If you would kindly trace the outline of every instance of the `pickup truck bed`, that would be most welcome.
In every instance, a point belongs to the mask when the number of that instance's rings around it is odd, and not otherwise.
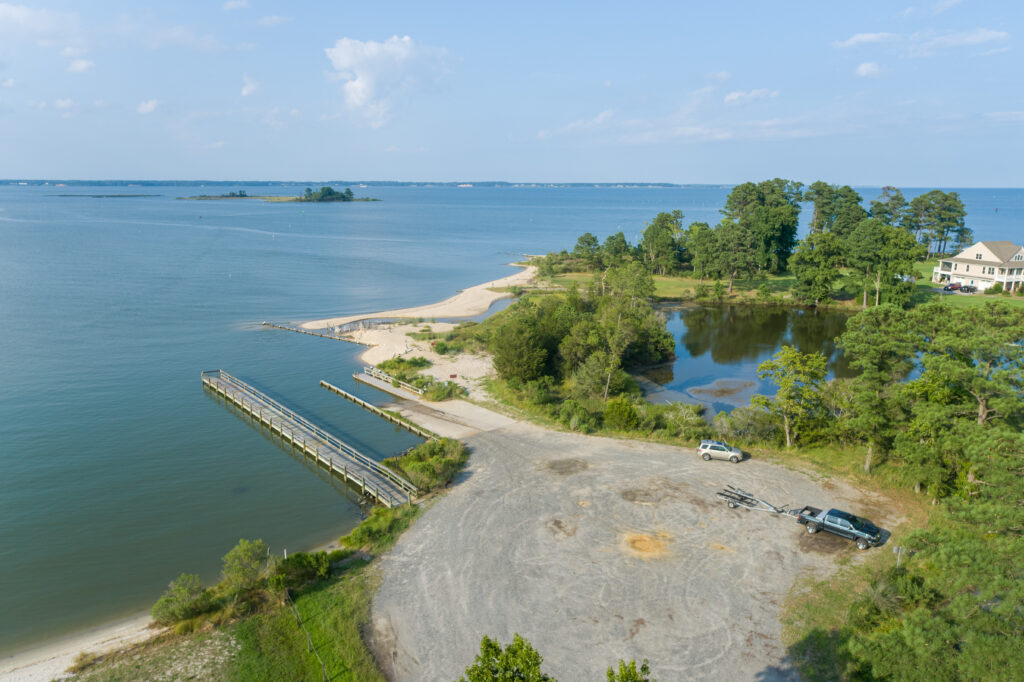
[[[814,533],[823,530],[855,541],[859,549],[865,549],[878,544],[881,540],[881,530],[866,520],[844,511],[833,509],[826,511],[810,506],[806,506],[795,514],[797,522],[806,525],[808,533]]]

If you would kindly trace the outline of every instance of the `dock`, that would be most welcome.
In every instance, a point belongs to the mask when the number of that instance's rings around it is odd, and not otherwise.
[[[263,321],[261,326],[274,328],[312,336],[334,340],[343,341],[351,343],[356,343],[347,338],[333,334],[327,334],[279,324]]]
[[[436,434],[421,428],[382,409],[349,393],[338,387],[333,385],[326,381],[320,380],[320,386],[358,405],[389,422],[407,430],[415,435],[425,439],[430,440],[438,438]]]
[[[413,500],[418,491],[414,485],[392,471],[268,396],[226,372],[218,369],[200,372],[204,387],[232,404],[262,426],[267,426],[271,432],[321,465],[331,474],[356,487],[365,496],[386,507],[393,507]]]

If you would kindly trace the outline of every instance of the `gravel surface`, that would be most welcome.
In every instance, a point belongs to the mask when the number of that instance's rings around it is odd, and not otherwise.
[[[814,480],[806,475],[756,460],[703,462],[689,449],[547,431],[526,423],[509,423],[465,438],[473,456],[459,481],[408,530],[382,562],[383,583],[373,604],[371,647],[391,680],[456,680],[472,662],[484,633],[507,644],[517,632],[529,640],[544,657],[544,671],[562,681],[603,679],[606,668],[618,659],[648,659],[658,680],[797,680],[780,641],[780,602],[802,572],[831,570],[838,555],[856,554],[852,542],[826,534],[809,535],[791,518],[727,507],[713,495],[726,484],[736,485],[776,504],[835,506],[872,516],[868,499],[847,484]]]

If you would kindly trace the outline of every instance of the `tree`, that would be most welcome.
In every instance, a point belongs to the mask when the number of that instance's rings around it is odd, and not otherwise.
[[[573,256],[583,261],[588,269],[593,269],[599,264],[599,257],[600,245],[596,236],[588,231],[579,237],[572,253]]]
[[[729,274],[729,282],[728,293],[732,293],[735,279],[737,275],[748,277],[753,276],[761,267],[763,260],[761,253],[761,241],[755,232],[745,225],[728,218],[724,218],[716,230],[717,270]]]
[[[607,237],[601,249],[601,259],[602,263],[605,268],[620,266],[630,259],[632,249],[628,243],[622,231]]]
[[[648,662],[645,658],[638,671],[635,659],[627,663],[619,658],[617,672],[610,666],[607,671],[607,682],[657,682],[650,675],[650,671]]]
[[[915,335],[908,313],[893,305],[884,305],[861,311],[847,321],[846,329],[837,342],[852,366],[861,372],[851,380],[852,392],[852,409],[844,418],[854,431],[867,442],[868,448],[864,466],[865,472],[870,472],[874,449],[892,440],[900,394],[892,389],[912,370],[915,353]]]
[[[955,244],[957,249],[961,249],[970,244],[972,237],[972,232],[965,224],[966,211],[957,192],[946,193],[939,190],[933,190],[911,200],[905,223],[914,233],[919,242],[927,243],[927,255],[946,253],[947,245]]]
[[[680,240],[682,233],[682,221],[685,215],[680,211],[676,210],[669,213],[661,212],[647,226],[638,245],[638,249],[642,256],[644,262],[650,271],[662,275],[668,274],[677,270],[681,262],[681,247]]]
[[[841,276],[840,266],[843,260],[843,252],[842,243],[836,235],[830,232],[816,232],[810,234],[801,243],[790,259],[790,268],[798,281],[793,293],[803,301],[817,306],[821,300],[830,300],[834,284]]]
[[[516,315],[496,329],[488,346],[494,356],[494,366],[501,378],[524,383],[541,376],[549,352],[542,346],[537,337],[536,323],[521,315]]]
[[[241,539],[236,546],[223,557],[222,578],[225,585],[233,592],[243,592],[253,588],[262,577],[266,565],[268,554],[268,548],[262,540],[253,540]]]
[[[718,271],[718,257],[716,233],[711,229],[707,223],[695,222],[689,226],[686,241],[687,249],[691,258],[691,265],[700,282],[707,277],[715,276]]]
[[[870,208],[870,217],[877,219],[888,225],[895,227],[902,226],[905,214],[909,205],[900,189],[892,186],[883,186],[881,195],[876,199],[871,201]]]
[[[541,671],[542,657],[520,634],[515,634],[512,642],[504,650],[498,641],[490,639],[486,634],[481,641],[480,652],[476,657],[473,664],[466,669],[464,676],[460,678],[460,682],[555,682],[554,679]]]
[[[869,215],[861,206],[862,198],[855,190],[848,186],[841,187],[827,184],[821,181],[815,181],[803,194],[803,200],[813,202],[813,211],[810,227],[812,233],[821,232],[832,232],[842,240],[846,238],[858,223]]]
[[[820,388],[827,371],[827,359],[819,353],[804,354],[792,346],[785,345],[772,358],[761,363],[758,367],[758,378],[770,378],[779,388],[774,398],[755,394],[751,401],[753,405],[764,408],[777,419],[781,420],[787,448],[791,446],[802,424],[820,415]]]
[[[774,273],[785,270],[788,259],[796,245],[796,237],[799,218],[802,183],[777,178],[755,184],[750,182],[736,186],[730,193],[722,213],[756,236],[759,242],[759,268]]]
[[[897,277],[913,275],[915,262],[924,255],[924,247],[919,245],[910,233],[902,229],[888,225],[879,219],[869,218],[860,222],[848,240],[848,264],[855,269],[862,289],[862,307],[867,307],[868,290],[873,287],[875,292],[875,305],[880,304],[882,287],[891,287]]]

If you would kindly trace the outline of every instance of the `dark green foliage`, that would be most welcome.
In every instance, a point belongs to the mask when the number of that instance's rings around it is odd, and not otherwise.
[[[789,256],[795,247],[800,205],[802,183],[777,178],[755,184],[750,182],[736,186],[731,192],[722,213],[729,219],[739,224],[745,231],[754,235],[758,244],[758,268],[775,274],[786,269]]]
[[[308,553],[300,552],[291,554],[286,558],[278,562],[270,578],[270,585],[277,590],[300,587],[312,581],[326,579],[330,574],[331,559],[325,551]]]
[[[403,456],[385,459],[384,463],[404,476],[421,490],[428,491],[445,486],[461,468],[468,457],[468,450],[464,444],[457,440],[449,438],[442,438],[425,442],[413,448]]]
[[[858,223],[868,217],[868,213],[861,205],[862,199],[858,193],[848,186],[829,185],[821,181],[815,181],[803,193],[803,200],[813,202],[813,211],[810,225],[812,233],[831,233],[840,242],[845,241]]]
[[[998,294],[1003,292],[1003,286],[1001,282],[996,282],[987,289],[986,289],[984,293],[989,295]]]
[[[628,663],[619,658],[617,671],[610,666],[607,671],[607,682],[657,682],[650,675],[650,668],[647,660],[645,659],[638,670],[635,660],[632,660]]]
[[[212,598],[210,592],[203,585],[199,576],[191,574],[182,574],[171,582],[163,596],[156,602],[151,611],[151,615],[156,622],[162,625],[170,625],[196,616],[206,612],[212,606]]]
[[[557,417],[560,422],[571,430],[586,433],[596,430],[598,426],[598,419],[581,404],[575,400],[570,398],[564,401],[558,408]]]
[[[409,527],[421,511],[420,507],[415,505],[402,505],[397,507],[389,508],[381,506],[374,507],[368,517],[349,534],[338,539],[341,544],[354,549],[365,548],[372,552],[378,552],[383,551],[391,547],[397,539],[399,535]]]
[[[304,193],[296,200],[304,202],[344,202],[353,201],[355,197],[349,187],[344,192],[339,192],[328,186],[324,186],[315,191],[307,187]]]
[[[682,235],[682,221],[684,217],[681,211],[676,210],[670,213],[660,212],[652,222],[648,224],[643,234],[637,249],[644,263],[649,271],[661,275],[674,273],[680,268],[683,258]]]
[[[536,324],[525,316],[516,315],[498,329],[490,339],[488,346],[494,356],[495,369],[503,379],[521,382],[527,382],[540,376],[543,372],[549,352],[541,345]]]
[[[512,642],[503,649],[498,641],[490,639],[486,634],[481,641],[480,652],[459,682],[555,682],[553,678],[541,672],[542,657],[521,635],[515,634]]]
[[[639,423],[639,418],[636,407],[628,399],[621,397],[617,397],[608,401],[605,408],[604,417],[604,421],[607,426],[612,429],[622,431],[628,431],[636,429]]]
[[[801,242],[789,261],[789,265],[795,276],[797,281],[792,294],[804,303],[817,305],[822,301],[830,301],[835,283],[842,275],[840,270],[845,254],[841,239],[832,232],[814,232]]]
[[[969,245],[974,237],[971,231],[965,224],[966,211],[957,193],[932,190],[913,199],[904,217],[903,226],[915,234],[917,240],[926,244],[929,257],[933,254],[944,254],[949,250],[958,251]]]
[[[403,381],[408,381],[416,375],[420,370],[431,366],[431,362],[423,357],[415,356],[405,358],[393,358],[382,362],[377,365],[379,369]]]
[[[431,381],[426,387],[423,396],[426,400],[436,402],[462,397],[468,394],[466,389],[453,381]]]
[[[713,426],[714,432],[722,438],[750,443],[774,443],[779,437],[779,428],[776,422],[766,410],[760,408],[747,406],[734,409],[730,413],[720,412],[714,417]]]
[[[822,417],[822,408],[820,388],[827,371],[825,357],[817,353],[805,354],[789,345],[782,347],[771,359],[761,363],[758,368],[758,378],[771,378],[778,388],[776,395],[770,398],[762,395],[753,395],[751,405],[767,410],[782,426],[786,446],[790,447],[800,432]]]
[[[901,227],[903,223],[904,217],[909,205],[905,199],[901,190],[891,186],[883,186],[881,195],[870,203],[870,217],[877,219],[890,226]]]

